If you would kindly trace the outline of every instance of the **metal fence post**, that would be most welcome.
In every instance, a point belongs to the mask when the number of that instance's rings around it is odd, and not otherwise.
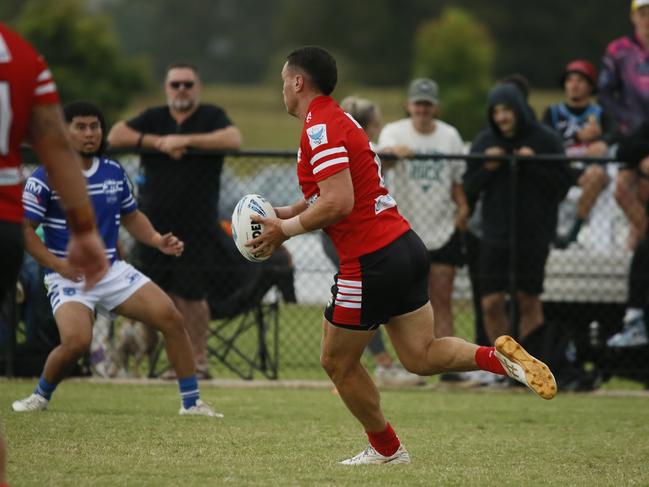
[[[518,158],[512,154],[509,159],[511,179],[510,192],[510,204],[509,241],[510,252],[509,253],[509,292],[510,296],[509,317],[509,331],[512,336],[517,337],[518,333],[517,312],[518,301],[517,300],[517,274],[516,270],[517,256],[517,225],[518,203]]]

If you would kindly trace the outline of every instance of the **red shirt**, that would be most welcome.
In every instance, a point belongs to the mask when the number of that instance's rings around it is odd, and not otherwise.
[[[27,133],[33,106],[41,104],[53,104],[59,102],[56,86],[44,60],[23,38],[0,23],[0,220],[20,223],[22,219],[22,175],[20,171],[20,145]]]
[[[309,107],[302,133],[297,166],[297,176],[306,201],[310,206],[320,194],[317,183],[345,169],[350,170],[354,194],[354,206],[352,212],[342,220],[324,229],[333,241],[340,259],[341,268],[359,257],[384,247],[410,229],[408,222],[397,212],[396,203],[382,183],[379,160],[372,150],[365,132],[351,116],[343,112],[331,97],[319,96],[312,101]]]

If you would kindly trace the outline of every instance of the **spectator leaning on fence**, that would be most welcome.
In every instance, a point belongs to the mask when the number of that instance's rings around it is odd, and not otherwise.
[[[85,290],[79,271],[68,261],[65,249],[70,234],[56,193],[51,191],[48,178],[42,168],[37,168],[26,182],[23,197],[26,220],[24,231],[27,251],[46,269],[45,284],[62,342],[49,355],[35,391],[28,398],[13,402],[12,409],[17,412],[39,411],[46,409],[52,394],[71,366],[90,349],[95,306],[101,305],[107,309],[157,328],[165,337],[168,357],[178,376],[181,399],[180,415],[222,416],[200,400],[192,348],[182,322],[182,317],[167,295],[144,275],[119,258],[116,248],[120,223],[138,241],[170,256],[179,256],[183,250],[183,243],[170,233],[162,235],[156,231],[146,216],[138,210],[125,172],[119,164],[101,155],[104,145],[104,117],[97,107],[87,102],[74,102],[66,106],[64,111],[72,143],[82,159],[82,166],[96,214],[96,224],[106,245],[106,255],[111,263],[108,274],[91,290]],[[45,243],[36,235],[35,228],[42,224],[44,228]]]
[[[410,456],[381,411],[379,393],[360,360],[366,346],[378,327],[385,323],[392,343],[404,366],[412,372],[424,375],[454,371],[483,369],[497,374],[515,376],[544,398],[551,399],[556,393],[556,384],[548,368],[529,355],[510,337],[499,337],[495,347],[480,347],[455,337],[435,338],[433,312],[427,293],[428,256],[425,245],[398,211],[396,203],[382,183],[382,177],[365,133],[359,125],[345,114],[330,96],[337,82],[337,67],[334,58],[322,48],[307,45],[290,53],[282,70],[283,94],[287,112],[304,122],[298,154],[297,173],[304,198],[290,206],[276,208],[277,218],[252,217],[264,225],[263,234],[247,243],[263,255],[269,255],[290,237],[323,228],[333,240],[340,261],[339,272],[335,275],[331,299],[324,312],[321,362],[348,408],[365,428],[370,444],[363,452],[342,462],[346,465],[410,463]]]
[[[569,175],[566,163],[535,159],[518,163],[516,202],[511,197],[512,172],[508,161],[470,161],[464,184],[468,196],[471,200],[482,198],[482,235],[479,269],[485,327],[490,341],[509,330],[505,304],[505,294],[510,289],[509,272],[511,251],[516,253],[517,298],[520,312],[519,336],[523,339],[544,321],[540,298],[543,288],[545,263],[556,231],[558,205],[565,195],[569,185]],[[498,156],[510,155],[531,156],[538,154],[563,154],[563,146],[557,134],[530,118],[519,90],[509,84],[500,84],[492,89],[488,98],[488,128],[479,133],[471,147],[471,153]],[[515,209],[516,249],[510,248],[512,209]]]
[[[61,115],[57,87],[43,58],[19,35],[0,23],[0,77],[3,81],[2,85],[3,103],[0,113],[0,125],[3,129],[0,133],[0,307],[7,293],[15,288],[23,253],[23,211],[21,201],[22,185],[20,146],[24,141],[30,141],[48,173],[53,188],[59,191],[60,203],[65,212],[63,216],[69,223],[71,232],[67,248],[69,262],[83,273],[86,287],[90,288],[104,276],[108,269],[108,262],[104,255],[104,249],[95,224],[93,208],[88,197],[80,167],[81,163],[67,136]],[[0,432],[0,487],[6,486],[5,467],[6,449]]]
[[[139,189],[140,206],[160,232],[174,232],[186,245],[185,253],[178,259],[166,256],[144,246],[139,247],[139,263],[142,270],[170,295],[183,316],[195,351],[199,378],[209,378],[207,349],[210,315],[206,294],[210,280],[218,281],[219,269],[228,265],[219,249],[217,232],[219,195],[223,156],[191,153],[191,149],[215,150],[235,150],[240,148],[242,135],[219,106],[200,103],[201,81],[197,70],[193,65],[178,62],[168,66],[165,82],[167,105],[148,109],[131,120],[118,122],[111,130],[108,139],[111,146],[139,147],[150,150],[141,156],[143,183]]]
[[[602,157],[607,153],[608,147],[615,134],[615,123],[598,104],[592,101],[592,95],[597,91],[595,66],[585,60],[577,59],[568,63],[560,80],[565,94],[564,101],[547,107],[543,116],[543,122],[558,133],[563,139],[566,155],[571,156],[583,156]],[[571,242],[576,241],[581,227],[595,204],[599,195],[606,186],[608,179],[605,168],[596,164],[586,165],[575,160],[572,165],[573,185],[578,185],[582,190],[577,206],[575,222],[566,234],[557,237],[555,244],[558,248],[566,248]]]
[[[615,119],[623,135],[630,135],[649,119],[649,0],[632,0],[630,17],[634,28],[634,33],[616,39],[609,43],[604,54],[598,83],[599,101],[605,111]],[[634,248],[641,236],[646,235],[647,219],[644,209],[649,196],[636,192],[637,174],[633,171],[621,169],[616,178],[615,198],[630,222],[629,247]]]
[[[435,333],[437,337],[454,336],[452,305],[452,295],[456,268],[463,266],[462,235],[467,226],[469,209],[462,185],[462,179],[467,164],[462,160],[430,159],[400,159],[386,165],[386,180],[391,193],[398,203],[401,212],[424,242],[428,250],[430,263],[428,277],[428,294],[435,313]],[[457,129],[436,117],[439,107],[439,92],[437,83],[430,79],[422,78],[411,81],[407,94],[406,110],[410,117],[385,125],[379,136],[379,150],[389,152],[406,147],[411,155],[431,153],[446,154],[462,154],[464,150],[463,142]],[[449,374],[448,378],[461,377]]]

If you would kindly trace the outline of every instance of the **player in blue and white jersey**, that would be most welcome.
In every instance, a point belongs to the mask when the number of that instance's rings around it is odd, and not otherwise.
[[[104,146],[105,123],[101,111],[89,102],[76,102],[66,106],[64,112],[73,146],[81,154],[88,192],[95,210],[97,227],[103,239],[111,266],[107,275],[92,289],[85,290],[81,272],[68,263],[66,249],[69,233],[64,214],[60,206],[58,193],[51,188],[45,171],[39,168],[27,180],[23,193],[25,216],[24,232],[27,251],[46,269],[45,282],[55,319],[60,332],[61,344],[50,353],[35,391],[28,398],[13,402],[12,409],[19,412],[45,410],[53,392],[68,370],[90,347],[95,306],[99,304],[119,314],[155,327],[164,335],[168,357],[177,374],[182,401],[180,413],[218,417],[222,415],[200,400],[192,348],[180,314],[168,296],[146,276],[124,261],[120,260],[116,251],[120,224],[139,242],[156,248],[165,254],[180,256],[185,245],[171,233],[162,235],[156,231],[147,217],[138,210],[132,194],[129,181],[122,167],[116,162],[101,156]],[[45,242],[41,241],[34,231],[41,224],[44,230]]]

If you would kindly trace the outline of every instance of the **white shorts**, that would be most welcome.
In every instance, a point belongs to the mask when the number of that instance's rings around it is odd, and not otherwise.
[[[83,290],[84,282],[75,282],[67,279],[56,273],[51,273],[45,276],[44,281],[52,309],[54,314],[59,306],[68,302],[79,302],[94,311],[96,305],[101,305],[110,311],[120,305],[147,283],[151,280],[132,266],[124,261],[119,260],[114,262],[105,277],[91,289],[87,291]]]

